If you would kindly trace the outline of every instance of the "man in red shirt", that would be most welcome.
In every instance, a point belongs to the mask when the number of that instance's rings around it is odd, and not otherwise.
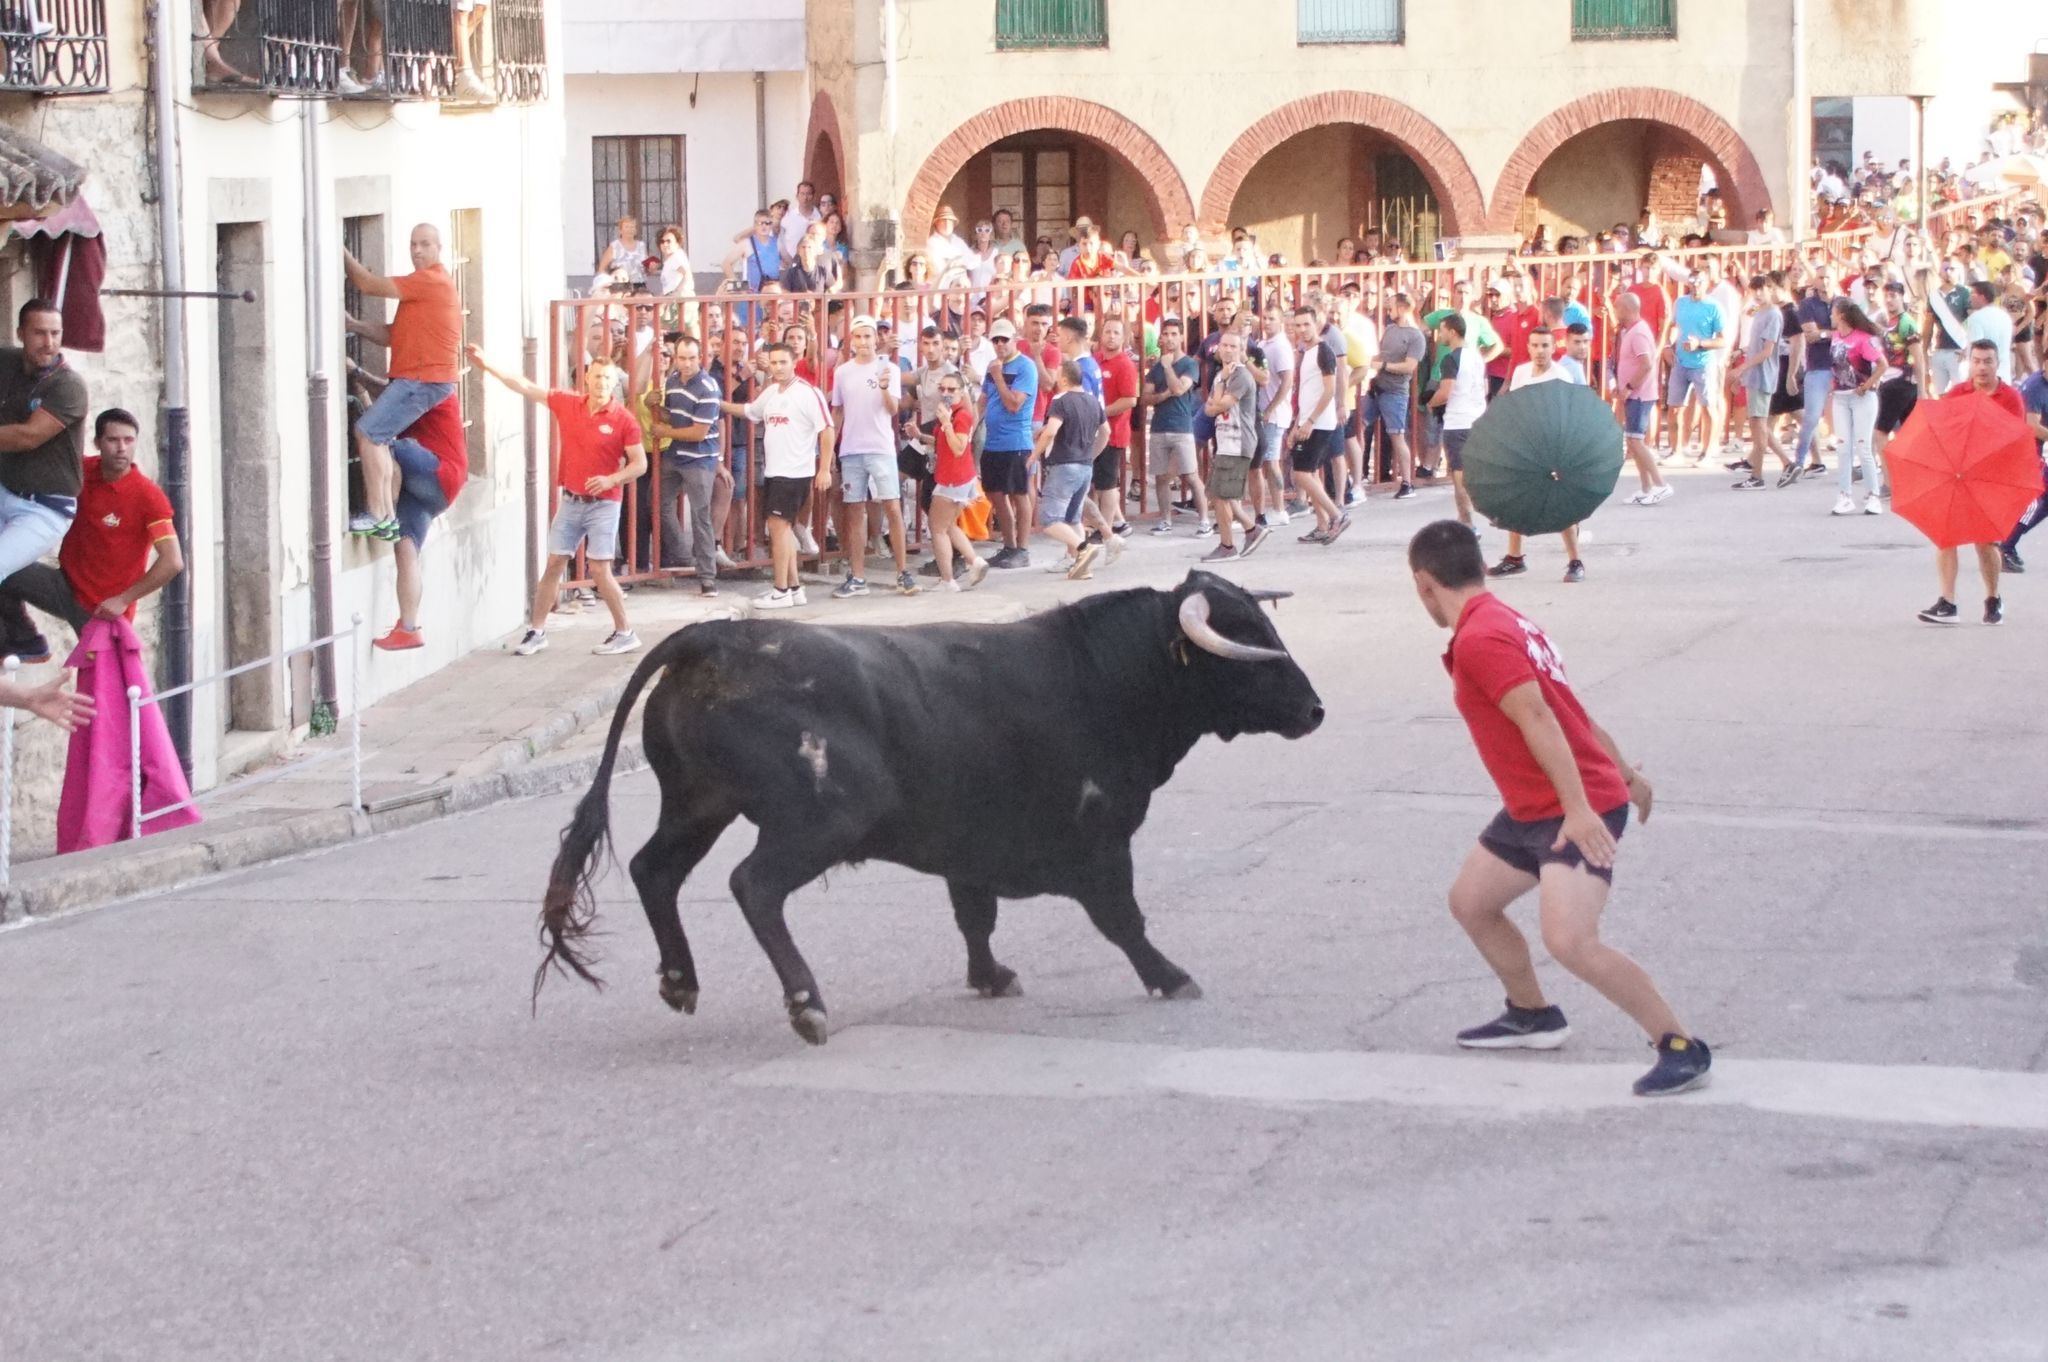
[[[176,577],[184,566],[170,504],[158,485],[133,466],[140,425],[126,410],[110,407],[96,418],[94,440],[96,455],[83,460],[84,475],[75,517],[59,548],[59,566],[35,562],[0,581],[0,628],[4,628],[5,652],[30,665],[50,661],[51,648],[24,608],[29,603],[80,630],[93,617],[133,620],[137,603]]]
[[[1101,372],[1102,399],[1108,424],[1108,443],[1095,460],[1092,484],[1096,505],[1117,535],[1128,535],[1132,528],[1126,523],[1121,500],[1127,454],[1131,436],[1132,412],[1140,398],[1136,362],[1127,347],[1127,325],[1120,315],[1110,314],[1101,321],[1096,359]]]
[[[408,243],[413,272],[389,278],[375,274],[344,250],[344,267],[349,283],[364,295],[399,301],[389,325],[347,317],[347,331],[388,349],[388,384],[356,423],[356,439],[364,480],[367,512],[351,521],[350,532],[396,542],[402,534],[394,509],[401,479],[388,447],[424,413],[454,394],[461,333],[461,305],[454,281],[442,263],[442,241],[437,227],[422,223],[413,229]]]
[[[450,507],[467,480],[466,438],[458,398],[453,395],[423,415],[392,445],[392,457],[402,479],[394,509],[402,534],[393,549],[399,619],[387,634],[373,640],[373,646],[389,652],[424,647],[418,619],[422,592],[420,556],[431,522]]]
[[[1943,400],[1982,396],[2025,421],[2025,407],[2018,390],[1998,377],[1999,352],[1996,343],[1986,338],[1973,341],[1967,353],[1968,377],[1943,394]],[[1935,553],[1940,595],[1936,603],[1918,613],[1919,620],[1932,623],[1956,622],[1959,613],[1954,601],[1960,559],[1956,547],[1941,547]],[[2002,600],[1998,591],[2002,549],[2000,543],[1974,544],[1986,596],[1982,622],[1994,625],[2002,622]]]
[[[467,352],[482,371],[530,401],[544,404],[554,420],[558,437],[557,482],[560,498],[548,532],[548,563],[534,595],[528,627],[513,652],[524,657],[547,647],[545,625],[569,562],[582,547],[598,594],[610,612],[613,632],[591,651],[600,655],[629,653],[642,646],[628,623],[624,598],[611,569],[617,554],[621,488],[639,478],[648,468],[640,424],[617,399],[624,373],[606,357],[592,358],[582,373],[582,394],[550,389],[490,365],[475,344]]]
[[[1453,680],[1455,702],[1506,805],[1479,837],[1450,892],[1451,911],[1505,986],[1508,1009],[1495,1021],[1458,1033],[1463,1047],[1556,1049],[1569,1033],[1563,1011],[1545,1001],[1525,939],[1504,910],[1532,888],[1538,889],[1543,939],[1553,958],[1631,1016],[1649,1034],[1659,1056],[1654,1067],[1633,1086],[1638,1095],[1665,1095],[1704,1085],[1711,1062],[1710,1049],[1684,1029],[1643,967],[1599,939],[1598,921],[1609,894],[1617,846],[1632,802],[1646,821],[1652,805],[1652,787],[1621,756],[1613,739],[1591,720],[1569,687],[1560,659],[1540,629],[1486,590],[1484,561],[1475,531],[1457,521],[1438,521],[1419,530],[1409,544],[1408,559],[1420,600],[1436,624],[1454,631],[1444,663]]]

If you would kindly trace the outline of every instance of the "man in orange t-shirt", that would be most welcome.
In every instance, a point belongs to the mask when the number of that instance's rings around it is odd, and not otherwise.
[[[350,532],[396,542],[402,535],[395,508],[401,478],[389,446],[426,413],[454,394],[461,334],[461,308],[454,282],[442,262],[442,241],[437,227],[422,223],[412,230],[409,246],[413,273],[387,278],[372,272],[345,250],[343,254],[348,282],[364,295],[399,301],[389,325],[347,318],[349,332],[388,348],[388,385],[357,422],[356,438],[365,486],[366,513],[351,520]]]

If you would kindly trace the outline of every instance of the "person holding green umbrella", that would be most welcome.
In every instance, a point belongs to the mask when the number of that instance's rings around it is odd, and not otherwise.
[[[1449,312],[1435,322],[1435,337],[1444,354],[1441,362],[1442,378],[1428,406],[1441,412],[1445,458],[1452,481],[1458,521],[1470,525],[1473,506],[1464,478],[1464,449],[1473,427],[1486,410],[1488,392],[1485,364],[1503,349],[1496,336],[1478,334],[1461,312]]]
[[[1540,328],[1527,336],[1530,360],[1516,367],[1510,376],[1508,389],[1511,393],[1536,384],[1555,382],[1585,384],[1583,377],[1574,377],[1571,371],[1555,360],[1555,338],[1553,332]],[[1487,570],[1487,576],[1497,578],[1521,574],[1527,570],[1523,549],[1523,534],[1510,528],[1507,549],[1500,562]],[[1578,524],[1574,523],[1560,531],[1568,561],[1563,581],[1574,584],[1584,581],[1585,569],[1579,554]]]

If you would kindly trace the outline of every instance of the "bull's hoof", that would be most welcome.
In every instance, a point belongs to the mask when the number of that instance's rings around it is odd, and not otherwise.
[[[803,1007],[790,1013],[791,1025],[798,1035],[811,1045],[822,1047],[828,1040],[828,1015],[821,1009],[814,1007]]]
[[[698,989],[685,986],[679,974],[664,971],[660,977],[659,992],[661,999],[673,1010],[693,1015],[696,1009],[699,993]]]
[[[988,999],[1023,996],[1023,991],[1016,972],[1005,967],[997,966],[991,973],[978,979],[970,977],[968,982],[982,998]]]
[[[1189,978],[1178,984],[1161,989],[1152,990],[1153,997],[1176,1001],[1194,1001],[1203,999],[1203,991],[1195,981]]]

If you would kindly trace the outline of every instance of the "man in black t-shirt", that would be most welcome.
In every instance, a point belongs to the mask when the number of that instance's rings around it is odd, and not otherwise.
[[[83,480],[83,421],[89,398],[84,380],[66,365],[62,352],[63,320],[54,303],[34,298],[23,306],[18,317],[19,347],[0,347],[0,581],[57,549],[73,521]]]
[[[1066,561],[1050,566],[1076,580],[1087,578],[1101,546],[1086,543],[1079,524],[1092,487],[1097,437],[1103,422],[1101,401],[1084,390],[1078,361],[1066,358],[1055,371],[1055,393],[1028,462],[1044,462],[1039,488],[1039,521],[1042,532],[1067,548]]]

